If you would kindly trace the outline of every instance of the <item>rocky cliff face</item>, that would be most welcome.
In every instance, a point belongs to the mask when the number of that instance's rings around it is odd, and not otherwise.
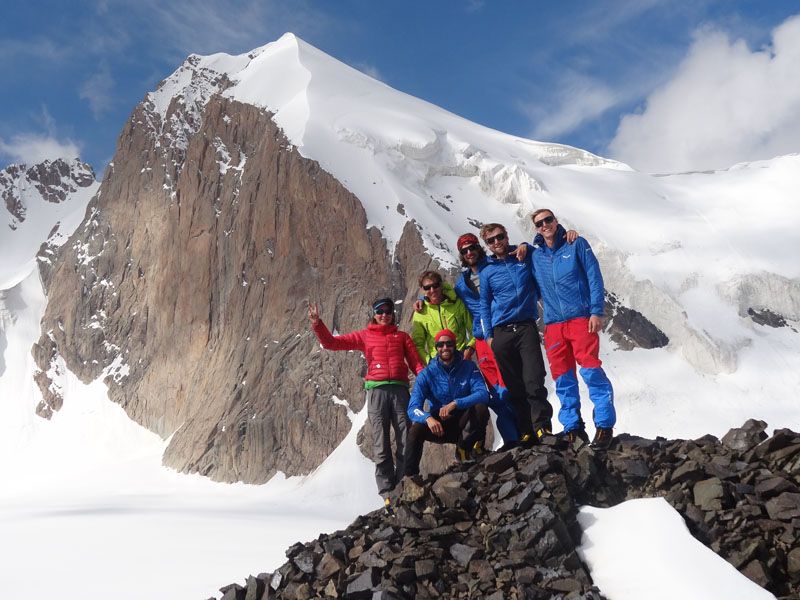
[[[768,438],[764,422],[749,421],[741,428],[732,430],[720,440],[709,436],[696,440],[651,440],[624,435],[616,440],[609,451],[596,453],[587,444],[569,448],[556,442],[527,450],[492,454],[471,468],[457,467],[439,477],[403,481],[394,498],[394,515],[379,511],[357,518],[350,527],[307,543],[297,543],[286,551],[288,561],[274,572],[251,576],[244,587],[234,583],[221,589],[223,600],[332,597],[363,598],[516,598],[594,600],[602,598],[576,551],[582,535],[576,512],[581,504],[608,507],[627,499],[662,496],[683,516],[691,533],[752,580],[781,598],[797,598],[800,591],[800,546],[798,542],[800,519],[800,434],[780,429]]]
[[[303,158],[287,142],[268,114],[254,107],[215,97],[209,102],[184,145],[166,145],[150,125],[153,115],[145,105],[138,107],[120,137],[114,162],[82,225],[65,246],[52,273],[47,273],[48,308],[43,320],[43,335],[34,350],[45,400],[38,410],[45,417],[60,405],[52,384],[59,356],[85,382],[104,375],[112,396],[137,422],[172,440],[164,457],[166,465],[227,481],[264,482],[278,469],[291,474],[304,473],[318,465],[343,438],[350,426],[345,409],[330,400],[333,394],[349,401],[355,411],[363,404],[360,356],[320,352],[305,318],[306,299],[321,301],[323,317],[332,328],[345,331],[366,326],[370,298],[386,293],[402,299],[418,271],[431,261],[417,252],[420,245],[415,229],[409,226],[393,260],[377,230],[367,228],[365,214],[358,200],[313,162]]]

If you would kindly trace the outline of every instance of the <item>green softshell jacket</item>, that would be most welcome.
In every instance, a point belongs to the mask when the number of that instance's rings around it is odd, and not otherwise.
[[[467,347],[474,347],[475,342],[472,336],[472,317],[464,304],[457,296],[452,286],[443,282],[444,299],[440,305],[432,305],[426,299],[421,312],[414,312],[412,319],[411,337],[422,359],[426,364],[437,355],[434,343],[435,336],[441,329],[451,329],[456,335],[456,348],[462,351]]]

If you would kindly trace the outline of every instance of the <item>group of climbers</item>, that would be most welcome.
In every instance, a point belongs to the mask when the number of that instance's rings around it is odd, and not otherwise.
[[[387,297],[375,300],[368,328],[344,335],[332,335],[320,318],[317,306],[309,303],[308,315],[321,346],[331,350],[359,350],[367,359],[367,408],[372,431],[378,491],[385,498],[403,476],[417,474],[425,441],[456,444],[456,457],[463,462],[483,453],[490,407],[497,417],[497,428],[503,440],[500,452],[519,446],[530,447],[552,435],[552,407],[547,399],[544,364],[536,322],[540,298],[543,304],[545,352],[561,406],[557,416],[564,430],[558,435],[568,442],[589,441],[581,415],[576,369],[578,365],[594,406],[595,436],[590,445],[602,451],[610,446],[616,419],[612,388],[599,359],[599,332],[602,327],[604,288],[599,265],[588,242],[574,231],[565,231],[550,209],[539,209],[531,216],[537,233],[532,244],[510,245],[505,227],[497,223],[484,224],[479,233],[492,255],[488,255],[472,232],[460,236],[456,243],[464,269],[452,287],[435,271],[426,271],[418,278],[422,297],[415,305],[410,335],[398,329],[394,300]],[[389,430],[394,429],[396,445],[393,457]],[[409,369],[417,378],[409,395]]]

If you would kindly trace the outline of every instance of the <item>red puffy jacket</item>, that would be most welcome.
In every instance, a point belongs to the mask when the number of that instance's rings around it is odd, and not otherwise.
[[[372,323],[365,329],[342,335],[333,336],[321,319],[312,328],[323,348],[330,350],[358,350],[364,353],[368,366],[365,379],[369,381],[408,381],[408,368],[412,369],[416,375],[425,368],[413,343],[408,334],[398,330],[397,325],[384,325]]]

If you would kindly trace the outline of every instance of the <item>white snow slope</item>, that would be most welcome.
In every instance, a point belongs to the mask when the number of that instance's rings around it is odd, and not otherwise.
[[[625,304],[642,312],[671,338],[667,349],[622,352],[604,337],[602,355],[616,391],[620,430],[646,436],[695,437],[707,433],[718,435],[752,417],[764,419],[773,427],[800,428],[800,410],[793,395],[800,385],[800,262],[799,155],[792,155],[715,172],[654,177],[571,147],[529,141],[485,128],[377,82],[286,33],[280,40],[242,56],[192,57],[146,99],[152,123],[171,133],[174,144],[186,143],[178,122],[160,123],[171,98],[179,95],[192,116],[200,115],[222,72],[235,84],[224,95],[268,109],[303,155],[318,161],[361,199],[371,224],[379,228],[392,249],[408,219],[417,221],[428,249],[443,262],[454,262],[454,239],[478,222],[505,222],[514,241],[531,240],[528,213],[546,206],[591,242],[603,266],[607,287]],[[102,598],[108,588],[121,598],[194,598],[210,596],[218,586],[279,565],[287,545],[348,524],[355,515],[378,506],[370,465],[357,450],[354,437],[365,415],[354,415],[353,432],[324,464],[307,478],[276,478],[264,486],[224,485],[172,473],[159,465],[164,442],[129,421],[119,407],[108,402],[102,382],[84,386],[65,373],[64,408],[47,423],[32,415],[40,396],[32,380],[31,344],[36,340],[45,301],[34,267],[34,252],[44,237],[29,236],[31,254],[9,249],[16,239],[0,233],[0,272],[6,285],[0,298],[0,588],[7,597],[34,596],[43,572],[65,598]],[[602,590],[612,599],[656,597],[664,576],[652,570],[652,589],[625,596],[626,573],[617,573],[585,551]],[[775,329],[754,324],[746,315],[748,307],[768,308],[784,316],[791,326]],[[593,525],[586,538],[590,547],[612,542],[615,535]],[[721,562],[698,544],[684,544],[680,555]],[[672,573],[701,598],[705,588],[689,574]],[[647,555],[664,549],[640,547],[642,581],[647,582]],[[674,515],[656,510],[647,518],[668,528]],[[720,569],[718,578],[736,586],[738,572]],[[618,507],[634,520],[639,507]],[[591,423],[591,406],[585,406],[584,420]],[[606,517],[599,511],[591,514],[600,524]],[[737,597],[764,597],[761,590]]]

